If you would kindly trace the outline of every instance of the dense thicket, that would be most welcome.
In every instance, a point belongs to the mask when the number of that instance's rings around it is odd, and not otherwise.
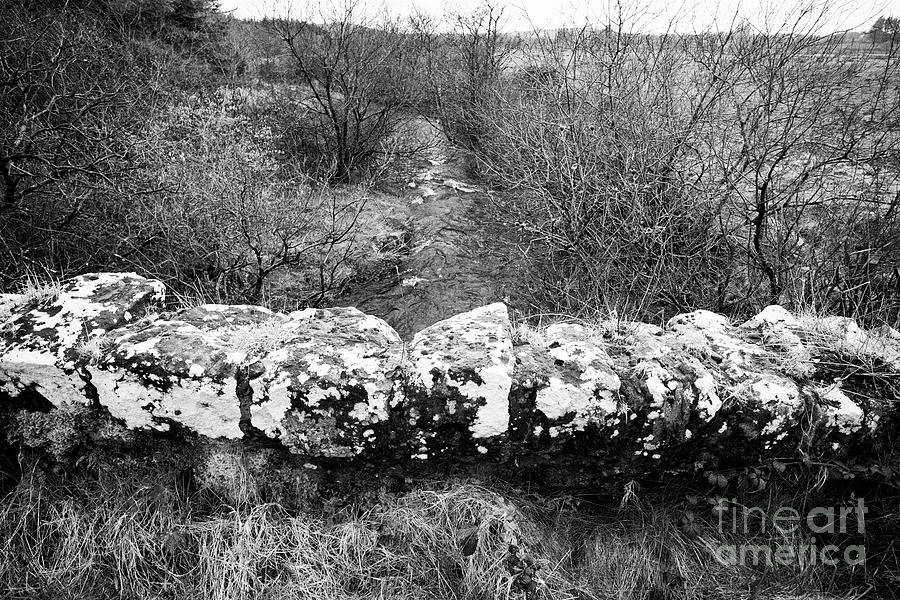
[[[143,209],[164,187],[148,176],[148,125],[177,97],[210,91],[238,67],[224,41],[224,23],[209,2],[119,2],[97,0],[78,2],[10,2],[0,7],[0,162],[3,183],[0,222],[3,232],[0,274],[7,286],[30,271],[42,275],[59,275],[94,269],[124,268],[133,265],[139,255],[154,251],[154,224],[143,221]]]
[[[244,86],[248,62],[258,65],[271,37],[258,25],[234,24],[208,0],[89,0],[48,4],[20,0],[0,8],[0,163],[3,179],[0,213],[2,287],[13,289],[26,280],[64,277],[97,270],[130,270],[166,280],[179,295],[218,301],[266,302],[284,307],[320,303],[353,272],[352,265],[368,262],[378,249],[356,243],[364,223],[368,241],[382,230],[363,213],[366,202],[364,191],[346,187],[338,193],[316,184],[284,149],[285,139],[296,144],[284,109],[296,103],[290,94],[256,94]],[[290,272],[273,298],[265,284],[286,270]]]
[[[629,14],[612,15],[609,25],[522,36],[502,35],[495,11],[460,20],[450,36],[423,30],[434,59],[427,62],[439,115],[449,135],[474,153],[484,178],[496,187],[504,221],[525,234],[523,251],[532,266],[530,301],[536,311],[589,315],[612,309],[653,319],[700,307],[744,315],[771,302],[895,323],[900,315],[900,233],[898,183],[900,161],[900,44],[896,38],[820,35],[828,9],[803,5],[761,32],[741,25],[720,33],[643,35]]]

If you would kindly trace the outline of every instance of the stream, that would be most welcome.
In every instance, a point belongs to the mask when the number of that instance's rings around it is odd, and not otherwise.
[[[466,175],[465,157],[445,145],[422,160],[420,169],[393,202],[397,213],[409,223],[410,249],[390,276],[362,283],[338,300],[338,304],[348,304],[384,319],[405,339],[440,320],[497,301],[509,302],[515,277],[512,271],[512,245],[505,241],[510,235],[490,219],[489,195]]]

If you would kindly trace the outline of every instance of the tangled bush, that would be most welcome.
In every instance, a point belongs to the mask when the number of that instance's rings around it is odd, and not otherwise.
[[[289,102],[280,104],[276,109],[289,113],[277,115],[277,120],[283,131],[283,151],[297,162],[304,171],[342,184],[359,179],[359,174],[398,150],[401,131],[415,116],[408,108],[416,106],[422,87],[415,79],[421,54],[414,49],[411,38],[398,20],[386,18],[377,21],[364,18],[355,2],[349,2],[339,10],[308,17],[309,21],[287,17],[273,20],[269,25],[288,53],[297,85]],[[416,153],[413,146],[401,149],[406,153]],[[325,25],[315,25],[312,20],[322,20]]]
[[[900,298],[891,284],[900,256],[893,252],[898,216],[892,206],[899,176],[897,123],[900,97],[890,82],[900,71],[900,43],[886,50],[853,46],[840,35],[821,36],[820,26],[829,15],[827,7],[812,5],[774,16],[766,31],[737,27],[727,32],[650,35],[636,32],[635,16],[614,13],[606,29],[575,29],[551,36],[540,32],[519,40],[500,36],[494,45],[477,43],[485,34],[465,36],[487,57],[472,65],[494,65],[495,86],[454,113],[478,133],[476,143],[465,143],[497,193],[502,220],[523,232],[522,252],[534,270],[529,302],[540,311],[582,315],[610,309],[661,321],[678,312],[702,308],[743,316],[771,304],[841,311],[869,322],[900,320]],[[514,49],[518,61],[502,61]]]
[[[133,219],[140,265],[154,265],[150,272],[173,282],[176,289],[190,283],[200,296],[226,302],[261,302],[271,297],[269,285],[276,279],[290,280],[290,289],[281,288],[275,300],[284,306],[321,304],[364,264],[384,258],[377,251],[397,238],[394,230],[379,217],[366,211],[368,199],[365,188],[326,188],[305,177],[285,175],[274,151],[275,134],[266,125],[251,118],[243,109],[240,94],[224,91],[214,100],[196,99],[192,103],[174,107],[150,129],[146,159],[156,192],[139,205],[140,212]]]

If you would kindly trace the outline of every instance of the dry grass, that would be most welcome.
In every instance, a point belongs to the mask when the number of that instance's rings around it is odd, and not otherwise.
[[[22,296],[23,304],[35,304],[39,306],[43,306],[51,303],[57,299],[61,293],[62,286],[60,280],[52,278],[41,278],[33,272],[29,272],[26,276],[21,284],[21,288],[19,292]]]
[[[900,382],[896,374],[900,359],[897,331],[886,326],[876,329],[862,330],[852,318],[825,316],[806,310],[799,315],[796,331],[809,353],[817,371],[822,375],[828,375],[836,381],[851,379],[866,386],[865,397],[886,402],[900,393]]]
[[[75,349],[79,357],[88,364],[96,364],[107,350],[112,346],[113,340],[102,335],[88,334],[76,347]]]
[[[779,567],[771,571],[717,564],[707,547],[730,540],[709,524],[697,522],[700,533],[687,534],[675,521],[676,511],[642,507],[638,504],[610,509],[603,517],[577,510],[569,499],[543,499],[509,495],[470,482],[425,486],[401,496],[382,493],[373,505],[358,503],[317,513],[293,513],[276,504],[261,503],[253,493],[235,508],[218,503],[202,490],[188,493],[176,478],[102,475],[64,487],[47,483],[38,471],[27,475],[0,505],[0,589],[4,598],[191,598],[197,600],[262,599],[551,599],[772,598],[776,589],[782,598],[839,597],[826,593],[836,587],[833,569]]]
[[[233,351],[245,354],[249,357],[255,358],[279,348],[296,336],[296,332],[287,326],[283,319],[274,317],[260,323],[236,328],[230,332],[230,346]]]

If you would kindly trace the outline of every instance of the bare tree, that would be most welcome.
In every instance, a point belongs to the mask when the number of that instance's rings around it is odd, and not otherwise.
[[[349,182],[354,170],[368,166],[374,158],[386,151],[386,144],[413,116],[409,109],[415,106],[421,89],[413,79],[419,59],[412,37],[406,34],[398,21],[385,18],[377,22],[362,19],[354,2],[348,2],[340,12],[320,16],[326,23],[319,24],[287,17],[274,20],[270,23],[289,51],[302,86],[300,105],[307,111],[308,129],[296,131],[302,151],[318,160],[320,154],[329,160],[330,180],[338,182]]]
[[[776,303],[795,298],[832,279],[837,256],[845,239],[843,231],[852,231],[858,221],[872,211],[880,212],[881,192],[879,178],[872,175],[897,146],[897,137],[889,133],[887,125],[900,112],[900,98],[890,98],[890,82],[899,74],[896,51],[883,58],[874,53],[852,54],[845,51],[844,38],[839,34],[823,36],[819,31],[828,14],[828,6],[811,4],[796,11],[778,27],[762,32],[740,32],[726,49],[731,64],[724,78],[728,86],[723,119],[718,120],[718,143],[709,147],[708,155],[720,166],[725,204],[725,218],[734,234],[728,238],[747,259],[744,298],[752,298],[760,285],[756,275],[761,273],[767,302]],[[734,220],[746,218],[746,226]]]
[[[423,83],[428,86],[429,97],[427,115],[437,118],[444,133],[452,142],[467,148],[475,148],[487,127],[482,121],[483,116],[491,112],[489,108],[518,43],[515,35],[502,34],[503,10],[494,4],[486,3],[470,15],[457,14],[452,17],[450,33],[438,32],[437,23],[421,16],[415,23],[418,43],[424,55]]]

